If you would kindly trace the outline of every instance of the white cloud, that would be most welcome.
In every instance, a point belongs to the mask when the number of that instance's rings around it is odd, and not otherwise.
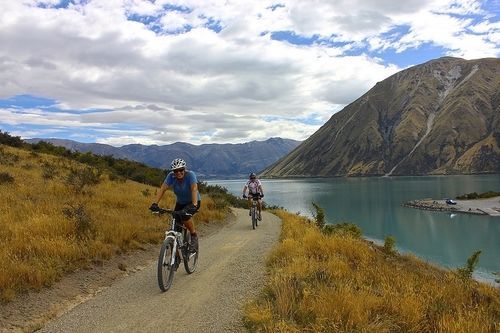
[[[499,56],[499,25],[478,1],[458,0],[361,1],[355,0],[306,2],[295,0],[274,1],[176,0],[91,0],[62,9],[53,8],[59,1],[0,1],[0,99],[25,94],[55,99],[63,110],[105,108],[106,112],[65,113],[40,110],[21,113],[8,109],[0,109],[2,124],[30,124],[103,129],[99,142],[117,144],[137,142],[150,143],[167,143],[184,140],[192,143],[239,142],[278,136],[303,140],[321,126],[304,122],[312,115],[325,121],[334,113],[363,94],[374,84],[402,68],[394,64],[386,63],[375,52],[392,49],[400,53],[427,43],[445,49],[446,53],[467,58]],[[278,31],[289,31],[303,37],[317,36],[320,40],[333,42],[300,46],[271,39],[271,33]],[[209,29],[208,24],[216,24],[222,29],[219,33]],[[127,20],[131,16],[146,23]],[[128,130],[120,130],[122,124],[127,124]],[[470,15],[478,15],[474,21]]]

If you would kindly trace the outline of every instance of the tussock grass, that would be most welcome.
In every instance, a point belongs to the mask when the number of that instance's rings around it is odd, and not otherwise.
[[[111,181],[110,177],[77,162],[54,156],[39,153],[35,154],[16,148],[0,145],[2,156],[9,156],[8,163],[0,163],[0,171],[11,176],[13,181],[0,183],[0,301],[9,301],[18,293],[28,290],[39,289],[56,281],[69,272],[106,260],[118,253],[140,248],[149,243],[153,244],[161,241],[167,226],[167,217],[154,216],[148,210],[153,197],[144,193],[155,195],[158,188],[122,179]],[[210,197],[202,196],[202,208],[195,218],[195,222],[222,220],[226,213],[224,209],[215,209]],[[171,192],[167,192],[160,206],[173,208],[175,198]]]
[[[270,277],[260,297],[248,303],[245,309],[245,320],[247,328],[253,332],[462,332],[498,332],[500,328],[500,291],[491,286],[460,278],[456,273],[439,269],[410,256],[401,256],[357,237],[355,233],[321,233],[314,223],[303,217],[291,214],[281,210],[275,212],[283,221],[280,243],[272,251],[267,260]]]

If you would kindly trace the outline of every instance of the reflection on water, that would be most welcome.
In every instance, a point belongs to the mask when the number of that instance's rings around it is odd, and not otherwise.
[[[483,175],[477,176],[390,177],[378,178],[343,178],[280,180],[262,180],[265,192],[265,200],[268,204],[281,206],[292,212],[298,212],[303,215],[312,216],[312,201],[325,209],[326,217],[329,223],[351,222],[356,224],[362,228],[364,236],[370,239],[381,241],[388,235],[395,237],[398,249],[402,252],[411,252],[428,261],[452,268],[465,265],[467,259],[475,250],[482,250],[478,266],[478,273],[492,281],[492,272],[500,271],[500,217],[494,217],[419,210],[400,206],[403,202],[414,199],[455,197],[462,194],[473,192],[500,191],[500,175]],[[233,194],[240,196],[245,180],[214,180],[207,183],[225,186]]]

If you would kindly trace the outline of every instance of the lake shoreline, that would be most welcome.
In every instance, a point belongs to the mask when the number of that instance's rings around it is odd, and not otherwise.
[[[428,199],[411,200],[401,204],[405,207],[436,211],[463,213],[481,215],[500,217],[500,196],[491,198],[468,200],[453,200],[457,203],[454,205],[447,204],[445,199],[439,200],[426,198]]]

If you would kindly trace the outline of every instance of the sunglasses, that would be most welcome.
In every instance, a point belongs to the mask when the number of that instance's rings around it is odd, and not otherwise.
[[[185,170],[185,168],[179,168],[181,169],[177,169],[173,170],[174,173],[178,173],[186,171]]]

